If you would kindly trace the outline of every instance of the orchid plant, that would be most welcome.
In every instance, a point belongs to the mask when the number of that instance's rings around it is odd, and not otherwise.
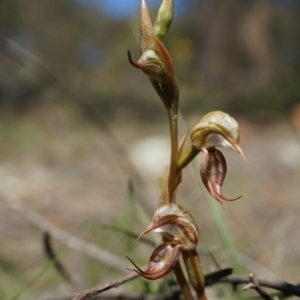
[[[225,197],[222,192],[222,187],[227,171],[227,166],[224,154],[216,147],[226,147],[234,150],[245,158],[240,146],[239,124],[228,114],[220,111],[211,112],[202,117],[191,131],[190,140],[190,146],[186,149],[188,134],[178,144],[178,126],[177,122],[179,98],[179,86],[172,60],[170,55],[162,42],[167,33],[172,21],[174,0],[163,0],[153,26],[145,0],[141,0],[140,45],[142,55],[136,63],[128,50],[128,57],[131,65],[143,71],[149,78],[151,83],[167,110],[170,130],[171,146],[170,164],[165,176],[158,208],[154,214],[151,224],[141,233],[140,237],[150,232],[161,233],[163,241],[153,252],[146,270],[142,270],[129,258],[138,274],[149,280],[158,279],[173,271],[181,288],[185,300],[193,299],[193,295],[188,282],[184,275],[183,269],[179,262],[179,257],[181,253],[191,284],[198,299],[206,299],[204,278],[199,256],[196,249],[198,242],[198,228],[192,215],[182,206],[176,203],[176,192],[180,184],[183,170],[197,155],[201,153],[200,176],[204,185],[211,196],[219,202],[236,200],[241,197],[231,198]]]

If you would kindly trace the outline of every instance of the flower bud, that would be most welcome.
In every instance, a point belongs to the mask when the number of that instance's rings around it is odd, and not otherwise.
[[[142,52],[143,52],[150,49],[155,51],[155,43],[151,37],[155,35],[152,23],[147,6],[145,0],[142,0],[141,3],[140,25],[140,47]]]
[[[163,0],[162,4],[161,5],[156,19],[154,25],[154,31],[155,35],[158,39],[162,41],[166,35],[172,22],[173,16],[173,12],[174,0]]]
[[[155,43],[157,50],[148,49],[144,51],[141,57],[138,62],[133,62],[131,55],[129,50],[128,53],[128,57],[131,64],[135,67],[140,69],[146,73],[150,78],[156,80],[155,88],[160,89],[160,93],[164,94],[168,102],[164,103],[168,107],[172,105],[174,101],[178,101],[179,87],[177,79],[172,60],[167,50],[163,44],[160,40],[153,36],[151,38]],[[176,97],[173,96],[176,95]]]

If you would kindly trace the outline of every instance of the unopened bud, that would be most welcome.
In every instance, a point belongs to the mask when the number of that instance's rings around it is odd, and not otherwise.
[[[148,9],[145,0],[141,0],[140,29],[140,47],[142,52],[143,52],[149,49],[155,50],[156,48],[155,43],[152,38],[155,35],[152,23]]]
[[[158,39],[162,41],[166,35],[172,22],[173,16],[173,12],[174,0],[163,0],[162,4],[161,5],[156,19],[154,25],[154,31],[155,35]]]

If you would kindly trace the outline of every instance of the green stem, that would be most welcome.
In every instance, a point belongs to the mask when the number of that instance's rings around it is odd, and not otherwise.
[[[207,298],[205,292],[205,281],[202,269],[200,258],[196,250],[192,251],[188,253],[183,251],[183,257],[188,274],[191,283],[197,295],[197,299],[202,300],[207,300]]]
[[[168,191],[169,199],[163,199],[163,202],[167,201],[167,203],[173,202],[173,198],[175,190],[175,185],[177,172],[178,150],[178,120],[177,122],[178,115],[178,111],[179,93],[178,88],[175,89],[173,95],[167,95],[164,91],[161,85],[153,78],[149,77],[152,84],[160,98],[164,104],[166,108],[168,113],[169,123],[171,142],[171,152],[169,172],[168,187]],[[166,204],[165,202],[161,204]]]
[[[178,108],[176,104],[174,104],[168,111],[169,123],[170,127],[171,147],[171,155],[170,159],[169,176],[168,182],[169,198],[169,203],[173,202],[173,198],[175,190],[175,185],[177,172],[178,150],[178,125],[177,121],[178,113]]]
[[[176,277],[176,279],[181,289],[183,296],[185,300],[193,300],[192,294],[191,293],[190,288],[183,273],[182,268],[179,262],[178,260],[174,268],[174,272]]]
[[[199,154],[200,150],[196,149],[192,144],[179,159],[177,165],[177,173],[179,172],[185,167]]]

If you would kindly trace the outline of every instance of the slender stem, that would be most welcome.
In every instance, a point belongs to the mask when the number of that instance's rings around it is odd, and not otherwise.
[[[199,150],[192,145],[185,151],[185,153],[178,159],[177,168],[177,173],[179,172],[185,167],[199,154],[200,150]]]
[[[170,95],[165,94],[163,87],[153,78],[149,77],[150,80],[154,88],[167,109],[168,115],[170,132],[171,144],[171,152],[169,172],[167,187],[168,200],[167,197],[160,200],[160,206],[172,202],[175,188],[174,189],[176,179],[177,171],[178,149],[178,124],[177,120],[178,114],[178,102],[179,94],[178,90],[174,93],[172,102],[170,99]]]
[[[158,41],[157,45],[161,55],[162,55],[164,65],[166,69],[166,73],[169,81],[165,84],[159,83],[153,78],[149,77],[153,86],[166,108],[168,113],[169,125],[170,131],[171,147],[170,164],[167,176],[161,196],[160,205],[162,205],[173,202],[176,185],[178,155],[178,119],[179,87],[171,59],[167,51],[162,44]],[[177,260],[174,271],[176,278],[184,296],[185,300],[193,300],[190,288],[183,273],[180,263]],[[173,1],[171,5],[173,10]]]
[[[207,300],[207,298],[205,292],[205,279],[203,274],[202,269],[200,258],[196,250],[194,250],[189,253],[185,252],[183,252],[183,257],[190,281],[197,295],[197,299],[202,300]]]
[[[174,268],[174,272],[176,277],[176,279],[180,287],[185,300],[193,300],[192,294],[191,293],[190,288],[183,273],[182,268],[178,260]]]
[[[176,104],[174,104],[168,111],[169,123],[170,127],[171,147],[171,155],[170,159],[169,176],[168,182],[169,198],[169,203],[173,202],[173,197],[175,190],[175,184],[177,172],[178,150],[178,124],[177,120],[178,114],[178,109]]]

